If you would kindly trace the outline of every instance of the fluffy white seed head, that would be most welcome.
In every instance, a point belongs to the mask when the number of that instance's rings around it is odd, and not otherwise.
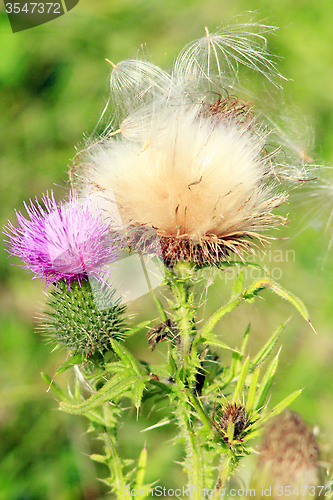
[[[204,37],[185,47],[180,53],[170,74],[145,61],[133,60],[123,61],[113,66],[111,77],[111,95],[118,122],[118,129],[86,147],[84,160],[78,173],[78,184],[85,195],[90,192],[97,196],[112,192],[123,224],[125,228],[150,227],[155,229],[160,237],[163,253],[167,264],[179,259],[191,259],[198,263],[215,262],[226,256],[230,250],[239,253],[243,249],[249,249],[255,241],[265,241],[263,230],[282,221],[271,212],[285,199],[285,193],[276,191],[276,185],[280,180],[276,173],[282,170],[281,164],[274,168],[274,153],[268,153],[265,146],[270,132],[258,123],[252,110],[253,106],[228,95],[225,88],[238,78],[238,67],[240,63],[259,72],[272,81],[279,76],[273,60],[268,54],[263,33],[273,29],[264,25],[251,23],[226,28],[218,34],[210,35],[207,29]]]

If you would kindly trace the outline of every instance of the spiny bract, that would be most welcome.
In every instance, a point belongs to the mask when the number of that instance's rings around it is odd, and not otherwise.
[[[109,295],[108,303],[113,298],[114,305],[108,309],[98,310],[89,282],[84,280],[81,285],[76,282],[72,284],[72,289],[68,290],[66,283],[62,280],[50,293],[46,311],[42,317],[43,323],[40,328],[49,340],[67,348],[71,355],[82,355],[83,360],[88,360],[97,355],[104,355],[107,351],[112,350],[110,339],[114,339],[118,341],[124,340],[127,331],[123,317],[126,309],[114,296],[114,291],[105,286],[100,292]]]

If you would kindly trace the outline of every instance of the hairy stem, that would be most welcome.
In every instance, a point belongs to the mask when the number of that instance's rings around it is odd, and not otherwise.
[[[200,489],[202,489],[204,482],[204,465],[200,450],[200,443],[193,427],[188,409],[180,408],[178,412],[178,417],[180,421],[180,424],[183,429],[185,439],[186,453],[186,469],[188,476],[192,500],[200,500]]]
[[[193,305],[193,296],[191,292],[191,281],[193,269],[189,264],[183,263],[179,263],[173,273],[168,272],[167,277],[167,282],[174,296],[174,301],[173,308],[175,312],[174,318],[177,322],[181,339],[181,352],[184,366],[188,366],[188,358],[191,347],[192,335],[194,328],[194,319],[195,309]]]

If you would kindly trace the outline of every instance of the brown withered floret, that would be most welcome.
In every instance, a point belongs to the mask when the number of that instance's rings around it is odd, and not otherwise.
[[[161,323],[154,328],[150,329],[146,334],[149,345],[151,345],[152,352],[156,347],[156,345],[164,340],[169,340],[179,342],[180,337],[179,336],[179,331],[177,327],[175,322],[174,322],[169,319],[165,320],[167,321]]]
[[[220,406],[217,411],[214,404],[213,417],[213,421],[215,426],[221,434],[223,441],[227,442],[228,440],[226,436],[229,423],[231,421],[234,425],[234,439],[241,441],[244,431],[248,428],[251,423],[247,413],[242,405],[236,403],[232,403],[228,402],[224,406]]]

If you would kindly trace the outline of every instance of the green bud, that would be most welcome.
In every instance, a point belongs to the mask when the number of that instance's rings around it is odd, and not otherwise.
[[[107,294],[108,303],[114,303],[109,309],[99,310],[94,300],[94,295],[87,280],[80,284],[73,282],[69,290],[65,282],[61,281],[50,293],[46,310],[42,317],[43,321],[41,329],[49,341],[53,342],[68,349],[71,355],[82,355],[82,361],[97,359],[103,357],[107,351],[112,351],[111,340],[122,341],[126,336],[126,329],[123,318],[126,308],[120,304],[120,299],[114,299],[115,291],[106,287],[103,290],[103,294]]]

